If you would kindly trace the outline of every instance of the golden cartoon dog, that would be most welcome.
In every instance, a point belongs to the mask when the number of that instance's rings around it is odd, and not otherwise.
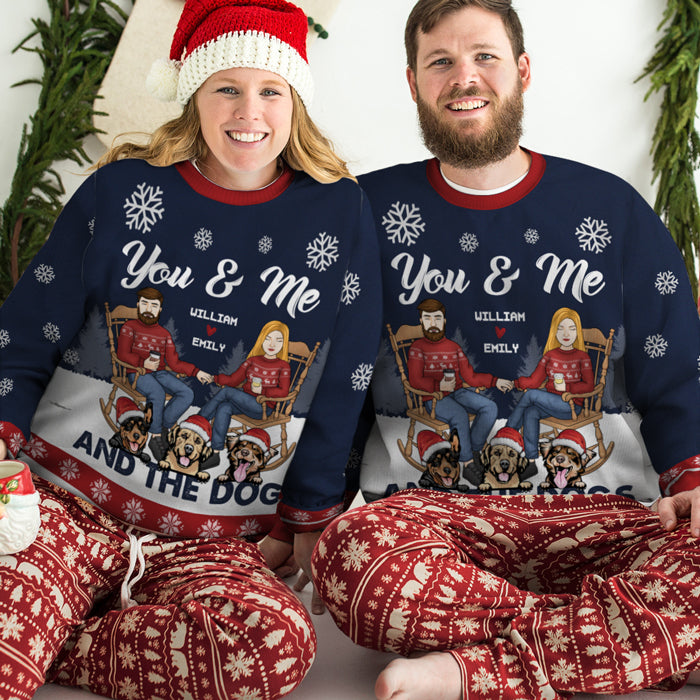
[[[522,436],[519,432],[513,428],[504,427],[498,431],[490,441],[481,451],[481,459],[484,470],[482,480],[478,487],[481,492],[488,492],[498,490],[510,489],[523,491],[532,489],[533,485],[528,481],[521,481],[521,477],[529,462],[525,455]]]
[[[161,470],[171,470],[183,473],[194,477],[200,481],[207,481],[210,477],[205,465],[213,454],[211,446],[211,427],[210,422],[198,415],[194,415],[175,425],[168,431],[167,442],[167,449],[158,465]]]

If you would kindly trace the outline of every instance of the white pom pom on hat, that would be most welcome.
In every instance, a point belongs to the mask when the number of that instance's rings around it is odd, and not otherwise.
[[[153,63],[149,72],[146,78],[146,88],[150,94],[161,101],[170,102],[175,101],[177,97],[178,84],[181,64],[180,62],[167,59],[158,59]]]
[[[304,10],[284,0],[186,0],[172,43],[169,61],[158,61],[153,65],[146,81],[149,92],[161,100],[178,102],[184,105],[207,79],[216,72],[236,67],[258,68],[281,75],[295,90],[308,108],[313,96],[313,85],[306,52],[308,21]]]

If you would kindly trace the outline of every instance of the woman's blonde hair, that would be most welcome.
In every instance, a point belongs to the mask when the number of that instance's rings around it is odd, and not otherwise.
[[[583,337],[582,324],[578,313],[570,308],[562,307],[555,312],[551,321],[548,339],[544,350],[544,354],[561,345],[557,339],[556,336],[559,325],[567,318],[571,319],[574,323],[576,328],[576,338],[574,342],[574,348],[585,351],[585,346]]]
[[[283,345],[281,349],[277,354],[277,358],[282,360],[288,363],[289,327],[281,321],[272,320],[263,326],[253,347],[247,357],[264,356],[263,344],[268,335],[275,331],[279,331],[283,337]]]
[[[125,158],[140,158],[155,166],[168,166],[185,160],[203,160],[209,150],[201,133],[199,116],[194,95],[184,107],[182,114],[156,129],[146,144],[127,142],[112,147],[99,161],[96,167]],[[343,178],[355,179],[350,173],[345,162],[336,154],[330,141],[322,134],[309,115],[304,104],[295,90],[291,88],[293,107],[291,134],[281,156],[292,169],[302,171],[320,183],[331,183]]]

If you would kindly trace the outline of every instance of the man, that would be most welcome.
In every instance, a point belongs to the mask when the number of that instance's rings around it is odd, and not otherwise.
[[[137,292],[137,319],[125,322],[120,331],[116,356],[122,361],[139,368],[136,387],[152,405],[153,409],[149,446],[155,460],[159,461],[165,453],[167,446],[165,434],[192,404],[194,392],[186,383],[177,377],[176,373],[195,377],[203,384],[211,383],[213,376],[180,359],[170,333],[158,323],[163,308],[163,295],[156,289],[148,287]]]
[[[476,373],[459,345],[446,337],[446,309],[442,303],[434,299],[425,299],[418,307],[424,338],[414,341],[409,351],[407,367],[410,385],[419,390],[440,395],[436,407],[436,416],[456,430],[460,439],[460,456],[464,477],[477,485],[481,479],[481,470],[476,457],[481,449],[497,417],[497,406],[492,400],[473,389],[480,387],[496,387],[501,391],[512,389],[512,382],[500,379],[486,373]],[[429,411],[432,401],[431,397],[423,397]],[[470,426],[469,413],[475,415]],[[464,388],[463,383],[475,388]]]
[[[599,421],[581,426],[579,452],[606,441],[606,459],[585,477],[585,489],[570,487],[518,496],[443,493],[426,489],[402,491],[344,514],[325,531],[314,554],[314,574],[318,589],[340,628],[361,645],[400,653],[433,652],[421,657],[393,661],[378,678],[375,691],[379,700],[457,700],[469,698],[562,698],[576,692],[618,694],[649,687],[679,688],[700,665],[700,420],[700,324],[681,257],[667,231],[642,198],[618,178],[583,165],[531,152],[520,146],[523,95],[533,79],[519,20],[508,0],[419,0],[407,21],[408,84],[417,106],[425,143],[437,158],[421,163],[398,166],[361,178],[377,218],[384,261],[384,312],[390,327],[410,322],[410,304],[423,290],[450,307],[452,336],[469,337],[474,366],[486,363],[498,377],[530,376],[543,353],[552,318],[559,307],[573,308],[586,328],[595,328],[611,339],[610,353],[595,373],[607,392],[586,410],[599,412]],[[365,496],[384,495],[387,483],[405,487],[416,473],[396,447],[409,421],[395,412],[401,387],[386,354],[374,372],[373,393],[376,422],[361,468],[361,485]],[[518,398],[501,395],[495,430],[502,428]]]

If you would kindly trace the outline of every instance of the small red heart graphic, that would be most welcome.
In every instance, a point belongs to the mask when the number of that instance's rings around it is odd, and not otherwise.
[[[208,324],[207,327],[207,332],[208,336],[210,336],[217,332],[217,328],[212,326]]]
[[[496,326],[495,329],[496,334],[499,339],[503,337],[507,329]]]

